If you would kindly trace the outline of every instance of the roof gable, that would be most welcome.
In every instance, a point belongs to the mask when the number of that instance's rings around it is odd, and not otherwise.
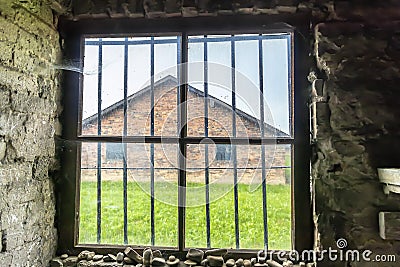
[[[154,89],[157,90],[170,86],[170,87],[174,87],[178,86],[178,80],[174,77],[169,75],[160,79],[154,83]],[[121,108],[122,109],[124,105],[124,99],[119,101],[102,110],[102,115],[106,116],[117,110]],[[153,88],[149,85],[144,88],[134,93],[127,97],[127,102],[129,103],[134,100],[150,92],[151,88]],[[211,95],[206,96],[211,100],[213,100],[215,105],[221,107],[230,111],[232,110],[232,106]],[[259,124],[260,120],[253,116],[239,109],[234,110],[238,115],[243,117],[251,122]],[[280,137],[286,137],[289,135],[271,125],[267,123],[264,123],[265,127],[271,132],[275,132],[275,136]],[[83,120],[82,123],[83,127],[90,124],[97,122],[97,113]],[[189,85],[188,88],[189,92],[193,93],[201,97],[205,96],[204,92],[194,87]]]

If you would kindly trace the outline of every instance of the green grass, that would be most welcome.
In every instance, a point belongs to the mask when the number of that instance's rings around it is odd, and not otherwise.
[[[210,202],[211,246],[228,248],[235,247],[234,198],[232,186],[225,184],[213,184],[210,190],[210,198],[217,200]],[[267,185],[268,196],[267,203],[268,217],[269,249],[291,249],[291,207],[290,203],[291,195],[289,185]],[[250,193],[248,185],[238,184],[240,247],[263,249],[263,216],[261,187]],[[155,246],[177,246],[177,227],[178,217],[177,206],[168,203],[177,204],[177,190],[175,185],[164,182],[158,182],[155,187]],[[142,188],[149,189],[149,183],[128,182],[128,238],[129,244],[144,245],[151,245],[150,210],[150,195]],[[121,181],[102,181],[102,188],[101,216],[102,222],[101,244],[123,244],[123,189]],[[205,205],[193,206],[197,203],[201,204],[205,194],[205,189],[199,184],[189,183],[188,188],[188,196],[187,203],[192,205],[186,209],[186,247],[206,247],[206,232]],[[80,222],[79,243],[96,243],[97,229],[97,186],[96,182],[82,182],[81,187]]]

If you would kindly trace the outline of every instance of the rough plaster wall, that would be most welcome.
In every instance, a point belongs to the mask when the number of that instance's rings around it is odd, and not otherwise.
[[[348,248],[364,250],[369,249],[375,254],[397,254],[397,263],[359,262],[349,266],[398,266],[400,259],[400,242],[383,241],[378,234],[378,211],[400,211],[400,196],[392,194],[388,196],[384,195],[377,176],[377,167],[400,167],[400,126],[399,121],[400,111],[399,106],[400,87],[400,40],[398,31],[400,22],[390,18],[390,12],[400,8],[392,5],[390,10],[386,9],[378,10],[382,7],[378,3],[374,6],[349,9],[348,5],[336,6],[336,13],[344,22],[319,23],[315,29],[316,44],[315,49],[316,61],[322,77],[326,79],[324,92],[320,92],[325,98],[324,102],[318,103],[318,134],[314,149],[313,174],[316,178],[316,203],[319,216],[318,222],[322,246],[336,248],[335,239],[344,238],[348,241]],[[347,266],[343,263],[333,263],[325,262],[323,266]]]
[[[0,0],[0,7],[0,241],[0,266],[46,266],[55,252],[57,237],[54,225],[55,207],[55,201],[52,178],[52,173],[56,167],[54,134],[59,134],[57,119],[59,96],[57,71],[52,67],[56,61],[59,55],[58,33],[53,25],[53,14],[49,6],[42,1],[8,1]]]

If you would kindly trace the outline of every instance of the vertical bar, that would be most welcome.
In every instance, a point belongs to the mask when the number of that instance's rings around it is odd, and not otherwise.
[[[97,243],[101,243],[101,143],[98,143],[97,146]],[[99,42],[100,40],[98,59],[98,109],[97,123],[98,125],[97,130],[97,134],[101,136],[101,115],[102,109],[101,110],[102,89],[102,65],[103,57],[102,44],[102,40],[100,37]]]
[[[208,52],[207,37],[205,34],[204,38],[205,40],[203,46],[204,53],[203,57],[204,67],[204,125],[205,137],[208,137],[208,80]],[[206,228],[207,248],[211,248],[211,242],[210,238],[211,234],[210,229],[210,208],[209,201],[210,203],[209,182],[209,165],[208,144],[205,144],[205,172],[206,202]]]
[[[127,144],[123,143],[124,152],[123,163],[123,198],[124,220],[124,244],[128,244],[127,223],[127,168]],[[125,38],[124,53],[124,104],[123,109],[124,115],[124,119],[123,136],[127,136],[127,89],[128,83],[127,85],[128,77],[127,79],[128,73],[128,38]]]
[[[150,165],[151,171],[151,184],[150,182],[151,190],[151,245],[154,246],[155,244],[155,223],[154,202],[155,204],[154,197],[154,146],[153,142],[150,146],[151,166]],[[151,57],[150,61],[151,71],[150,76],[151,74],[151,91],[150,89],[151,95],[151,116],[150,135],[154,137],[154,36],[152,36],[151,39]]]
[[[265,146],[261,143],[261,150],[262,172],[262,183],[263,205],[264,237],[264,248],[266,252],[268,249],[268,220],[267,213],[266,180],[266,175],[265,152]],[[260,89],[260,118],[261,138],[264,138],[265,134],[264,119],[264,90],[263,63],[262,36],[260,33],[259,44],[259,67]]]
[[[288,34],[286,39],[287,41],[288,60],[287,65],[288,63],[288,71],[287,69],[288,77],[288,84],[289,104],[289,130],[290,136],[294,137],[293,136],[293,115],[294,117],[293,110],[293,101],[294,97],[292,95],[292,58],[291,48],[292,43],[291,40],[291,36],[292,35]]]
[[[238,194],[238,187],[237,182],[238,184],[237,173],[237,154],[236,145],[232,145],[233,163],[234,187],[234,197],[235,219],[235,229],[236,249],[240,248],[239,224],[239,217]],[[232,134],[235,139],[236,136],[236,91],[235,60],[235,42],[233,39],[234,35],[231,35],[231,72],[232,94]]]
[[[179,88],[180,94],[180,103],[179,107],[180,111],[179,126],[180,124],[179,141],[179,151],[178,160],[179,164],[178,183],[178,247],[179,251],[183,251],[185,244],[185,218],[186,196],[186,144],[183,139],[187,136],[187,105],[186,101],[187,97],[187,66],[185,66],[188,60],[188,38],[186,33],[182,33],[182,46],[181,62],[183,63],[183,67],[181,63],[180,70],[181,75],[180,78],[180,84]]]
[[[177,87],[177,107],[179,107],[180,103],[180,92],[179,88],[181,76],[181,58],[182,54],[181,52],[182,48],[181,46],[182,42],[182,38],[181,36],[177,36],[177,82],[178,80]],[[179,137],[180,129],[180,125],[179,121],[180,117],[180,110],[181,109],[177,108],[177,134]]]

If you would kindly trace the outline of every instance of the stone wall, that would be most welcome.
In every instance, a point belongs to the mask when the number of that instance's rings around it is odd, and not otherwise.
[[[57,117],[59,112],[59,100],[60,96],[58,76],[54,66],[59,54],[59,44],[58,33],[53,23],[54,17],[52,11],[44,1],[2,1],[0,3],[0,241],[0,265],[17,267],[36,266],[46,266],[55,252],[57,239],[55,225],[55,201],[52,177],[57,165],[55,157],[55,146],[54,135],[60,133]]]
[[[400,115],[399,105],[400,60],[399,21],[366,21],[351,19],[352,21],[324,23],[315,26],[315,57],[320,74],[325,80],[325,86],[320,94],[324,97],[317,105],[318,134],[314,146],[313,175],[316,180],[316,203],[319,216],[318,223],[322,247],[336,247],[335,240],[345,238],[348,242],[348,248],[363,250],[369,249],[376,254],[390,254],[397,255],[397,262],[400,260],[400,242],[384,241],[378,236],[378,211],[398,211],[400,207],[400,195],[384,195],[377,176],[377,167],[400,167],[400,126],[398,119]],[[398,266],[398,263],[360,262],[350,266]],[[376,13],[371,9],[366,8],[360,10],[358,16],[366,16],[362,19],[369,20],[369,16]],[[337,9],[338,16],[344,16],[348,9]],[[324,266],[345,266],[343,265],[325,262]]]

